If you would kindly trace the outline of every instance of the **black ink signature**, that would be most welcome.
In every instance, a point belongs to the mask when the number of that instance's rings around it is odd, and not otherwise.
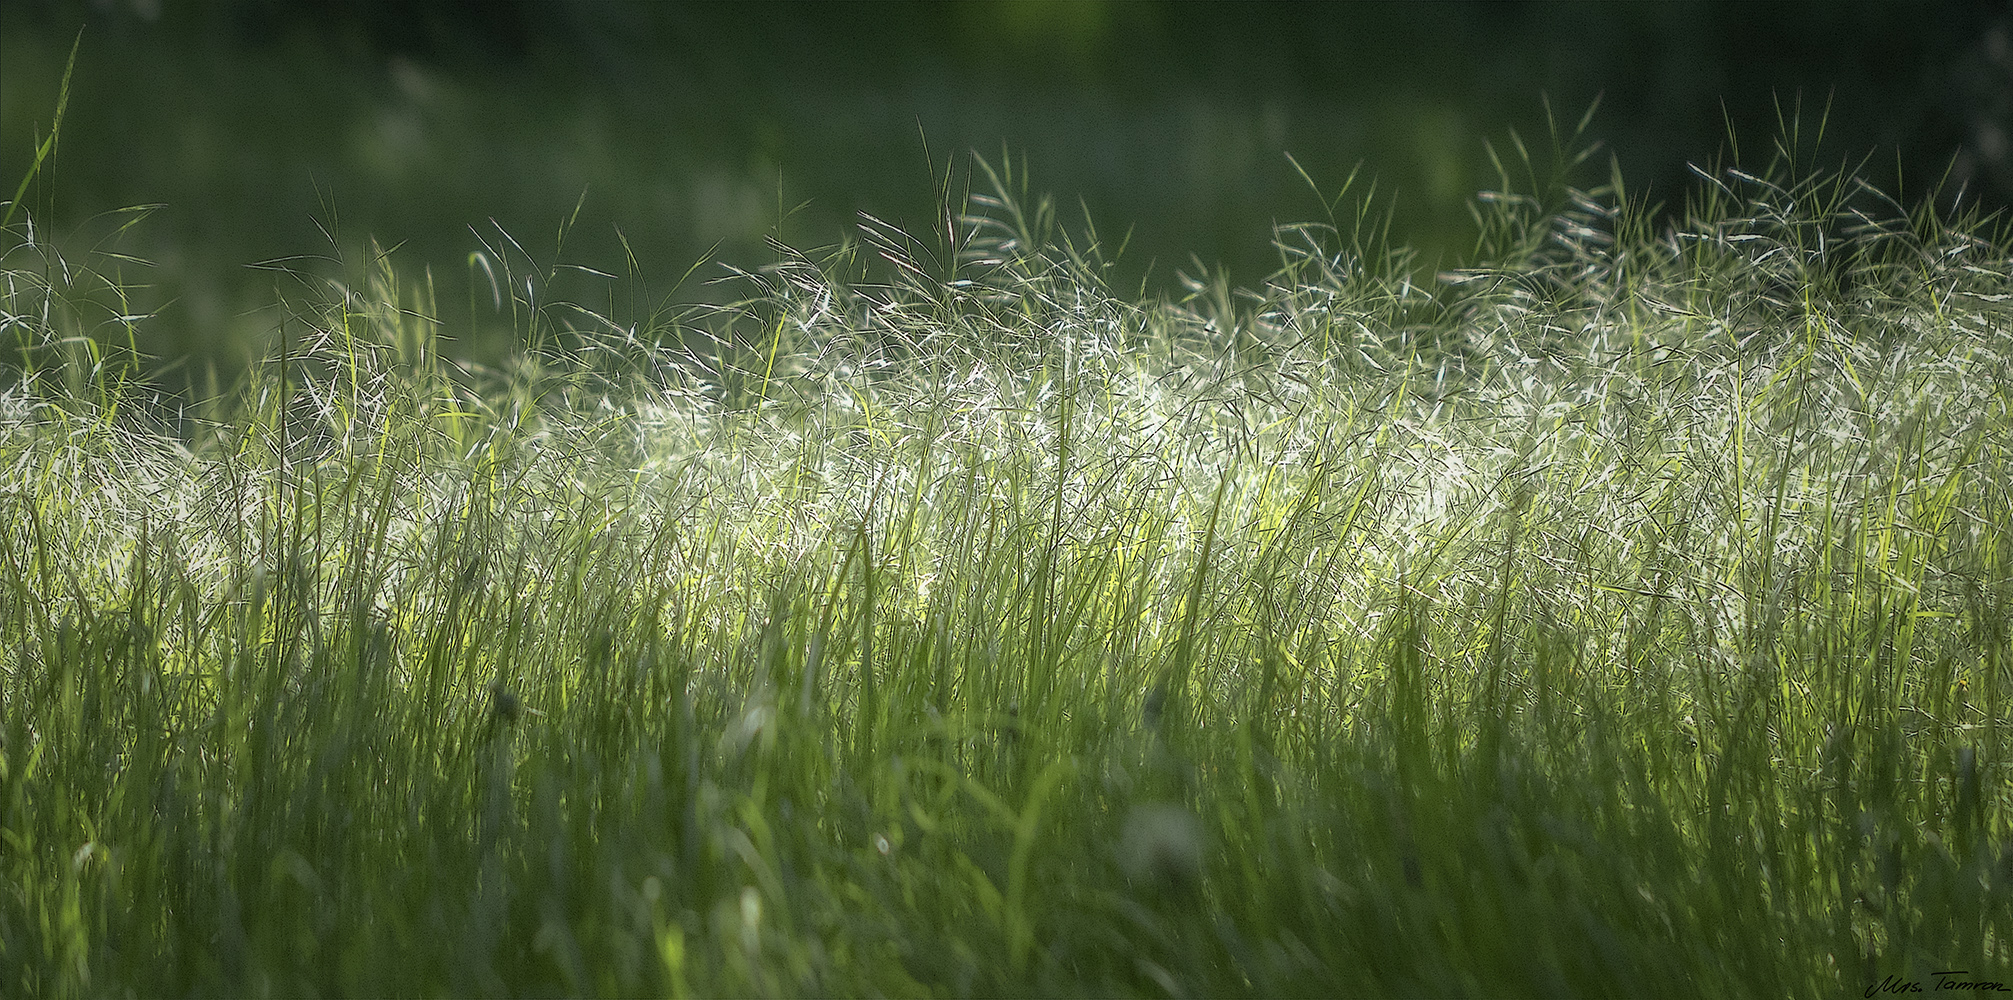
[[[1891,975],[1867,987],[1863,995],[1868,1000],[1883,994],[1909,994],[1938,991],[1998,992],[2003,993],[2013,992],[2013,988],[2003,981],[1971,979],[1969,970],[1949,970],[1932,973],[1932,982],[1927,987],[1921,980],[1905,979]]]

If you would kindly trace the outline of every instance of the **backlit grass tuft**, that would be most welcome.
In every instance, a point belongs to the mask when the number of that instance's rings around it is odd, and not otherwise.
[[[412,994],[1822,996],[1948,973],[2013,982],[2013,793],[2008,792],[2013,602],[2013,267],[2002,229],[1905,211],[1845,176],[1804,176],[1705,170],[1683,226],[1658,231],[1620,186],[1485,197],[1475,265],[1422,286],[1370,224],[1346,218],[1280,230],[1281,270],[1247,292],[1198,276],[1185,302],[1136,302],[1106,286],[1096,242],[1066,237],[1010,173],[922,237],[870,222],[861,241],[742,274],[739,304],[631,319],[540,297],[548,275],[500,239],[477,256],[527,348],[497,369],[451,362],[430,285],[378,256],[359,279],[299,303],[245,386],[169,411],[106,330],[132,330],[101,260],[61,261],[24,221],[6,233],[0,483],[0,991],[10,996]]]

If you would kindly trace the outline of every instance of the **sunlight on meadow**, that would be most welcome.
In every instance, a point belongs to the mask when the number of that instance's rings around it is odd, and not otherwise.
[[[380,3],[167,5],[20,0],[0,9],[0,167],[15,179],[0,209],[0,995],[1823,996],[1995,991],[2012,982],[2013,248],[2003,212],[2006,18],[1831,4],[1822,46],[1798,9],[1553,4],[1295,7],[1022,0],[898,8]],[[1840,136],[1919,146],[1894,160],[1827,161]],[[1588,136],[1612,76],[1615,153]],[[1832,62],[1854,75],[1818,101]]]
[[[1107,284],[1107,246],[1063,230],[1016,163],[972,161],[973,185],[932,233],[868,224],[862,240],[739,273],[727,302],[627,313],[550,293],[562,271],[498,232],[473,256],[521,349],[489,366],[452,357],[429,279],[375,248],[351,284],[298,274],[267,358],[196,404],[156,397],[135,348],[76,333],[146,325],[120,305],[135,262],[59,252],[17,213],[2,254],[7,386],[0,394],[0,870],[0,989],[26,997],[139,993],[1402,995],[1832,995],[1949,973],[2013,980],[2013,799],[2007,779],[2013,261],[2000,224],[1902,209],[1853,177],[1807,172],[1787,136],[1770,170],[1702,169],[1681,227],[1657,228],[1620,182],[1485,194],[1476,258],[1423,284],[1350,189],[1328,203],[1363,210],[1275,231],[1282,268],[1249,290],[1198,274],[1178,299],[1135,299]]]

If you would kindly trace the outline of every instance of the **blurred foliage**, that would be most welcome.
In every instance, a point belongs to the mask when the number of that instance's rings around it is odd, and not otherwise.
[[[315,253],[295,270],[364,270],[371,239],[436,276],[452,329],[487,291],[468,254],[505,231],[548,266],[555,258],[642,278],[618,292],[587,283],[578,294],[693,299],[713,293],[675,280],[705,255],[746,267],[773,260],[765,236],[807,246],[850,238],[861,212],[924,232],[963,183],[952,166],[966,151],[1021,160],[1070,221],[1088,217],[1119,256],[1114,284],[1158,294],[1199,261],[1249,284],[1278,266],[1269,224],[1318,218],[1325,209],[1287,154],[1329,193],[1360,163],[1425,273],[1453,264],[1476,239],[1466,200],[1498,184],[1487,149],[1517,133],[1544,146],[1544,98],[1567,121],[1601,98],[1593,129],[1651,200],[1685,188],[1686,163],[1759,157],[1787,113],[1827,124],[1827,156],[1873,159],[1860,173],[1908,202],[1938,186],[1995,208],[2013,192],[2013,19],[2003,4],[1693,2],[1593,7],[1563,2],[1331,5],[1010,1],[1005,2],[793,5],[296,0],[11,2],[0,13],[0,175],[11,189],[48,124],[65,55],[81,27],[85,41],[57,162],[30,194],[45,239],[115,248],[150,262],[164,332],[146,350],[232,370],[263,349],[287,275],[243,265]],[[163,206],[141,227],[104,214],[143,203]]]

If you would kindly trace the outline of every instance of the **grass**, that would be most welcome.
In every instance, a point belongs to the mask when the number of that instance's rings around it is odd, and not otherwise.
[[[1250,292],[1198,276],[1186,301],[1136,302],[1110,291],[1096,240],[1066,235],[1010,169],[949,206],[935,234],[868,225],[862,240],[745,273],[733,306],[615,312],[542,298],[553,274],[501,239],[480,254],[525,349],[493,370],[450,361],[432,289],[378,253],[350,280],[292,302],[272,356],[238,389],[177,410],[149,394],[110,263],[60,258],[19,222],[3,259],[10,386],[0,398],[0,990],[11,996],[408,994],[1820,996],[2013,978],[2013,797],[2008,780],[2013,499],[2013,270],[2003,229],[1901,208],[1851,178],[1801,170],[1786,140],[1771,171],[1704,170],[1681,228],[1654,232],[1621,184],[1484,196],[1475,265],[1424,288],[1362,213],[1279,231],[1280,270]]]

